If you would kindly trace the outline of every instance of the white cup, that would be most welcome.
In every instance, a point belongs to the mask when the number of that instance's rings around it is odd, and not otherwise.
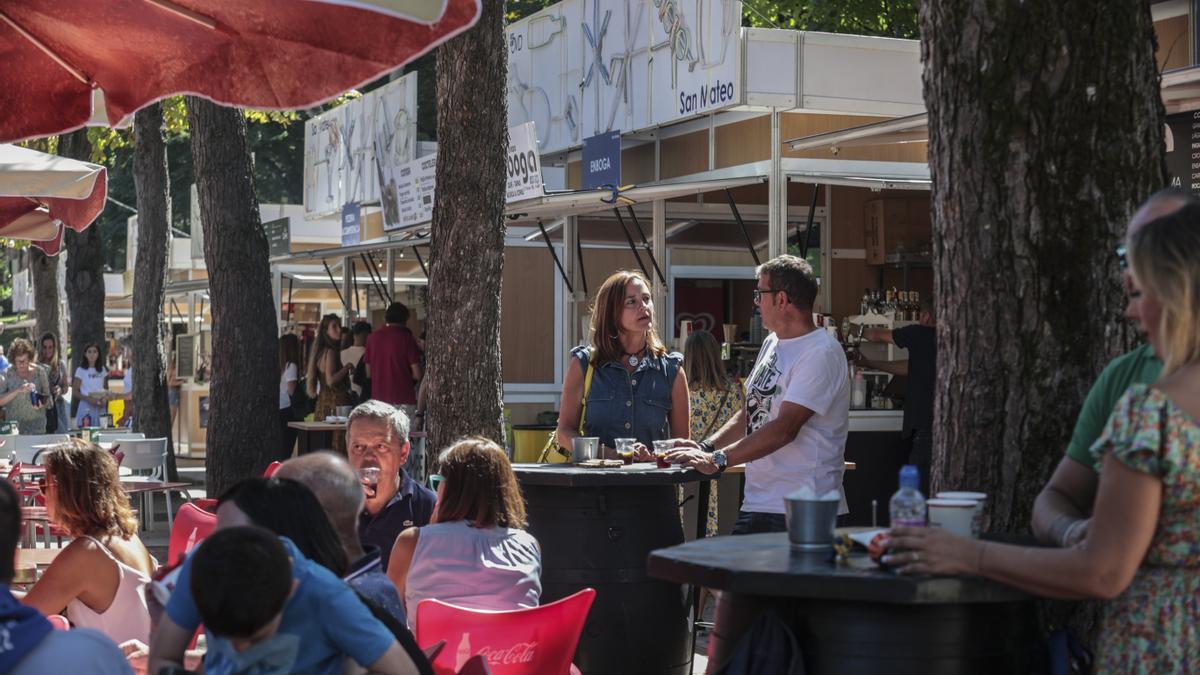
[[[935,498],[927,501],[929,526],[941,528],[953,534],[966,538],[976,538],[972,525],[975,509],[978,502],[972,500]]]
[[[976,501],[976,507],[973,515],[972,530],[975,538],[979,537],[983,529],[983,517],[984,505],[987,497],[986,493],[970,491],[943,491],[936,494],[937,498],[942,499],[963,500]]]

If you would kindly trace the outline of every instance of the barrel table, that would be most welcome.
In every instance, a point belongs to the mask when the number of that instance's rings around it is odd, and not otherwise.
[[[598,591],[582,633],[574,662],[585,675],[639,673],[662,675],[690,673],[692,649],[690,622],[690,589],[648,577],[646,570],[647,556],[652,550],[674,546],[684,541],[675,485],[712,478],[678,466],[661,470],[653,464],[637,464],[615,468],[588,468],[559,464],[514,464],[526,501],[530,532],[538,539],[542,550],[542,603],[552,602],[589,586]]]
[[[807,675],[858,673],[887,673],[891,675],[1005,674],[1026,672],[1035,636],[1032,598],[1010,587],[977,577],[902,576],[879,568],[858,552],[845,563],[834,563],[830,552],[807,553],[792,549],[784,533],[706,538],[651,553],[648,572],[656,578],[720,590],[715,628],[709,644],[710,668],[726,662],[750,627],[764,611],[773,611],[791,630],[798,642]]]

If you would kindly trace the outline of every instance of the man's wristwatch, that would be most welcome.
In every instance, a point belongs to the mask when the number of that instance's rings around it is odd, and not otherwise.
[[[724,472],[727,467],[727,456],[725,450],[717,450],[711,453],[711,459],[716,466],[719,474]]]

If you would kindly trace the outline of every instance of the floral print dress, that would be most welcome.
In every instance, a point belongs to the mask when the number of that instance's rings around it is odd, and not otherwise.
[[[699,441],[714,433],[741,409],[745,403],[744,389],[734,381],[729,381],[724,388],[692,388],[689,393],[690,414],[689,431],[692,440]],[[707,511],[706,537],[716,536],[718,527],[718,506],[716,485],[714,482],[710,490]]]
[[[1105,605],[1095,672],[1117,674],[1200,673],[1200,471],[1200,426],[1193,417],[1173,403],[1161,390],[1144,385],[1132,385],[1117,405],[1104,432],[1090,450],[1098,459],[1107,453],[1127,467],[1158,478],[1163,484],[1162,502],[1157,527],[1146,555],[1127,590]]]

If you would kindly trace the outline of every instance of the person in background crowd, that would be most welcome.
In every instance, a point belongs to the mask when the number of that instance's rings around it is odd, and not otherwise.
[[[1141,226],[1126,238],[1132,286],[1126,315],[1137,321],[1163,366],[1161,375],[1153,385],[1134,384],[1121,398],[1090,452],[1102,464],[1091,523],[1082,542],[1068,548],[1027,547],[956,537],[939,528],[894,528],[889,545],[898,552],[883,556],[885,562],[911,574],[971,574],[989,577],[1032,593],[1059,598],[1106,598],[1097,640],[1096,675],[1193,672],[1200,661],[1200,643],[1194,629],[1200,622],[1200,577],[1194,572],[1200,565],[1200,389],[1200,223],[1200,204],[1192,203]]]
[[[560,447],[570,449],[579,433],[581,415],[584,422],[584,436],[599,437],[606,455],[612,456],[616,438],[634,438],[638,441],[636,460],[651,459],[648,449],[653,441],[688,435],[689,395],[686,375],[681,367],[683,356],[676,352],[668,352],[654,326],[654,308],[647,280],[640,273],[622,270],[611,275],[598,290],[591,318],[590,346],[573,348],[563,385],[557,435]],[[590,363],[593,372],[585,415],[583,409],[584,389]]]
[[[353,374],[357,376],[358,365],[365,351],[366,342],[371,332],[371,325],[364,321],[358,321],[352,325],[353,343],[341,351],[342,362],[355,367]],[[351,391],[356,400],[360,402],[366,400],[363,396],[362,386],[356,382],[356,378],[352,377],[351,384]]]
[[[359,540],[357,524],[364,505],[363,483],[345,459],[332,453],[317,452],[287,460],[277,470],[275,477],[295,480],[313,492],[337,534],[349,562],[349,568],[343,579],[355,590],[392,616],[401,625],[407,624],[403,607],[396,589],[384,573],[379,549],[374,546],[363,547]]]
[[[166,380],[171,423],[172,428],[174,429],[179,409],[182,380],[177,374],[177,366],[173,351],[168,350],[166,356],[167,369],[166,372]]]
[[[291,561],[291,574],[275,569],[290,578],[290,595],[262,632],[234,635],[241,643],[213,633],[206,619],[208,650],[204,658],[204,672],[208,675],[254,672],[299,672],[326,675],[342,675],[348,657],[372,673],[420,673],[414,661],[420,653],[407,652],[348,585],[332,570],[306,557],[298,543],[268,527],[285,549]],[[179,667],[190,639],[202,621],[201,606],[206,613],[222,613],[210,603],[215,598],[252,600],[255,607],[262,607],[256,586],[243,583],[252,579],[253,569],[220,542],[229,540],[216,535],[224,530],[264,526],[254,516],[241,510],[241,504],[252,505],[261,519],[264,513],[298,524],[303,535],[304,517],[331,536],[338,555],[345,560],[328,520],[309,491],[293,481],[257,478],[244,480],[222,496],[218,507],[216,529],[180,567],[175,587],[151,641],[148,672],[157,673],[165,666]],[[305,514],[284,514],[298,502],[291,498],[301,493],[307,495]],[[205,557],[215,563],[234,565],[217,574],[209,574]],[[271,498],[288,494],[289,503],[279,503]],[[201,555],[215,540],[214,553]]]
[[[117,462],[111,454],[82,440],[75,439],[45,452],[41,459],[46,471],[42,489],[50,522],[74,539],[65,547],[26,596],[23,601],[46,615],[64,612],[73,625],[97,629],[118,644],[131,640],[149,641],[150,619],[143,588],[150,580],[156,564],[137,534],[138,524],[119,479]]]
[[[7,358],[5,358],[5,349],[3,345],[0,345],[0,373],[9,368],[10,364]]]
[[[403,531],[396,539],[387,573],[405,600],[410,623],[415,617],[420,600],[435,599],[474,609],[504,610],[537,607],[541,591],[541,552],[537,540],[524,529],[527,525],[523,496],[506,454],[495,442],[479,437],[460,440],[439,455],[438,464],[442,480],[433,523]]]
[[[289,423],[297,421],[292,411],[292,398],[295,394],[299,377],[300,361],[301,360],[299,339],[295,334],[287,333],[279,337],[278,354],[280,372],[279,421],[281,430],[282,444],[276,457],[280,462],[292,456],[298,431],[289,427]]]
[[[45,368],[51,398],[47,405],[47,415],[46,433],[65,433],[69,427],[66,401],[64,397],[67,387],[67,369],[60,353],[58,337],[53,333],[47,332],[40,338],[39,347],[38,363]]]
[[[372,333],[367,339],[363,358],[367,367],[366,374],[370,378],[373,398],[391,405],[401,407],[407,417],[412,417],[417,403],[416,384],[423,376],[420,364],[420,352],[415,338],[407,326],[410,311],[402,302],[392,302],[385,312],[386,326]]]
[[[336,314],[328,314],[323,317],[311,351],[307,369],[306,384],[308,397],[316,400],[313,419],[323,421],[325,417],[335,415],[337,407],[350,405],[350,397],[349,378],[354,366],[342,364],[340,356],[340,344],[342,333],[341,321]],[[345,438],[342,434],[333,434],[333,450],[344,455],[346,451]]]
[[[14,563],[21,534],[21,498],[7,481],[0,479],[0,626],[4,626],[4,649],[0,651],[0,672],[12,675],[44,675],[48,673],[70,673],[96,675],[132,675],[132,670],[121,650],[103,633],[89,628],[77,627],[69,631],[55,630],[45,616],[36,609],[20,602],[9,589],[15,574]]]
[[[722,472],[726,467],[746,463],[745,498],[732,534],[785,531],[784,496],[804,487],[819,495],[841,490],[845,447],[849,423],[850,387],[847,362],[840,344],[814,325],[812,313],[818,287],[812,268],[804,259],[783,254],[759,266],[754,300],[760,309],[764,327],[772,331],[763,344],[746,384],[747,406],[708,439],[676,441],[677,451],[667,458],[709,474]],[[838,513],[846,513],[844,494]]]
[[[359,539],[363,547],[379,547],[383,569],[387,570],[393,545],[398,535],[408,528],[422,526],[430,522],[437,496],[429,489],[413,480],[403,468],[410,452],[408,419],[403,411],[380,401],[372,400],[358,406],[352,411],[347,423],[347,439],[349,464],[361,475],[365,468],[379,468],[377,484],[364,483],[365,507],[360,516],[358,526]]]
[[[707,438],[741,410],[745,402],[744,393],[737,381],[727,375],[721,360],[721,349],[714,336],[708,331],[698,330],[690,334],[685,343],[684,369],[687,379],[689,391],[690,413],[689,437],[695,441]],[[714,486],[710,491],[710,497],[707,509],[706,536],[716,536],[718,507],[717,492]]]
[[[1137,348],[1111,361],[1098,378],[1089,392],[1077,419],[1071,440],[1063,457],[1050,480],[1035,500],[1032,521],[1033,534],[1042,544],[1067,547],[1076,545],[1086,537],[1098,482],[1099,464],[1089,452],[1121,396],[1132,384],[1149,384],[1157,380],[1163,365],[1148,342]],[[1187,205],[1200,204],[1200,200],[1185,190],[1170,188],[1155,193],[1133,214],[1126,235],[1131,236],[1147,223],[1172,213]],[[1118,251],[1117,266],[1132,304],[1135,300],[1132,279],[1122,247]]]
[[[126,344],[123,349],[123,375],[122,379],[123,391],[117,398],[123,401],[124,408],[121,418],[116,422],[116,426],[123,427],[132,427],[134,411],[133,403],[134,399],[133,386],[133,363],[132,348]]]
[[[935,311],[931,295],[927,294],[922,297],[918,323],[894,329],[866,328],[862,335],[865,340],[876,342],[889,342],[909,351],[907,361],[874,361],[859,357],[857,364],[863,367],[907,377],[907,386],[904,404],[902,438],[907,439],[911,448],[908,463],[917,466],[920,473],[920,489],[923,495],[929,495],[930,473],[932,453],[933,407],[936,378],[936,332]]]
[[[85,347],[80,366],[76,368],[73,378],[73,397],[78,403],[76,414],[76,427],[98,426],[100,415],[104,413],[106,407],[107,393],[105,378],[107,372],[103,364],[99,344],[89,342]]]
[[[45,434],[47,419],[45,407],[50,400],[50,389],[45,369],[34,363],[35,353],[30,341],[18,337],[10,344],[11,367],[3,373],[0,389],[0,405],[4,408],[6,419],[17,422],[20,434]],[[33,401],[35,394],[38,401]]]

